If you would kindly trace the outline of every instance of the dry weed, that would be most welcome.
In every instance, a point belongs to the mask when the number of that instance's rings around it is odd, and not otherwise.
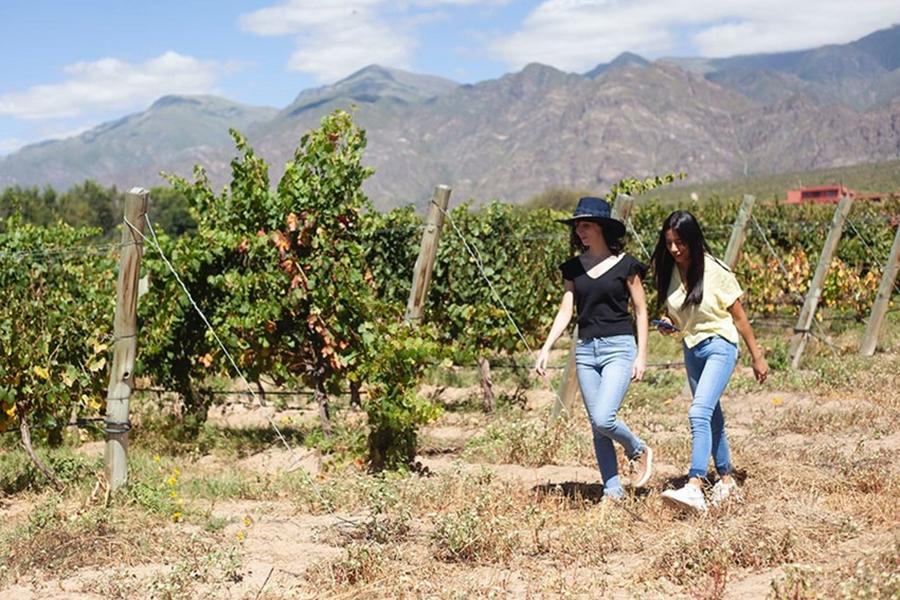
[[[846,599],[887,600],[894,600],[900,596],[900,538],[895,538],[893,543],[885,547],[867,553],[859,559],[848,564],[831,569],[815,566],[790,565],[785,570],[785,574],[772,582],[772,591],[769,597],[773,600],[822,600],[836,598]]]

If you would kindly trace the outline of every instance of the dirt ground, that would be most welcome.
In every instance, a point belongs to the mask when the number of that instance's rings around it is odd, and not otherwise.
[[[449,408],[420,434],[420,474],[371,477],[359,464],[338,464],[307,448],[288,450],[276,443],[247,455],[215,453],[146,458],[170,475],[171,493],[180,497],[178,518],[150,518],[145,526],[108,522],[99,555],[116,557],[110,549],[118,544],[129,560],[99,562],[71,551],[58,561],[21,558],[28,548],[16,546],[0,573],[0,597],[14,599],[176,598],[587,597],[638,598],[775,598],[852,597],[900,597],[900,505],[898,357],[882,355],[877,372],[860,374],[849,386],[783,384],[776,380],[762,389],[745,382],[732,386],[723,400],[731,446],[742,490],[741,498],[700,515],[685,515],[663,505],[659,493],[683,482],[689,455],[688,401],[673,393],[628,399],[620,416],[656,450],[655,473],[647,489],[634,491],[621,504],[601,501],[602,484],[593,459],[588,423],[582,411],[552,427],[547,424],[555,395],[546,385],[525,392],[521,402],[488,415],[481,412],[477,386],[422,388]],[[315,422],[315,410],[235,407],[213,410],[209,422],[228,431],[268,427],[269,419],[287,428]],[[0,518],[7,531],[30,521],[52,493],[47,490],[5,497],[0,505]],[[93,492],[63,496],[54,514],[63,531],[103,501]],[[81,456],[99,461],[104,445],[93,440],[77,449]]]

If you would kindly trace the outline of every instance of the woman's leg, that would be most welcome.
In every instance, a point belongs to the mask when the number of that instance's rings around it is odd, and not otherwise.
[[[725,431],[725,422],[720,400],[714,409],[711,420],[712,454],[717,473],[721,476],[730,474],[732,469],[730,458],[730,452]]]
[[[622,421],[615,417],[629,384],[636,351],[634,339],[629,335],[592,340],[590,363],[592,368],[587,369],[588,359],[584,352],[580,358],[576,352],[579,379],[585,404],[590,419],[598,462],[604,482],[605,494],[618,497],[623,493],[618,473],[616,457],[612,439],[622,444],[628,457],[632,458],[644,452],[645,444],[634,435]]]
[[[724,468],[730,471],[730,456],[724,429],[724,417],[721,409],[720,398],[730,378],[736,362],[737,348],[731,343],[719,337],[713,337],[702,342],[693,348],[685,350],[685,359],[689,380],[693,385],[693,400],[689,412],[692,436],[692,453],[689,477],[706,478],[709,458],[713,450],[715,436],[716,463],[717,468]]]
[[[639,456],[645,447],[644,442],[634,435],[623,421],[617,418],[617,412],[621,405],[630,383],[636,352],[636,345],[633,336],[614,336],[598,340],[599,355],[602,371],[600,394],[601,401],[596,425],[605,436],[621,444],[628,458]]]
[[[576,342],[576,372],[581,392],[591,425],[595,453],[598,465],[604,485],[604,495],[619,497],[624,493],[619,482],[615,453],[611,440],[600,432],[594,425],[594,415],[599,412],[601,378],[601,370],[595,357],[594,339]]]

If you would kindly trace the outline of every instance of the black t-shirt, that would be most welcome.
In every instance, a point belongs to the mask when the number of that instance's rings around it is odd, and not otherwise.
[[[580,339],[586,339],[619,335],[634,335],[633,319],[628,310],[630,295],[627,286],[627,277],[636,274],[643,280],[647,267],[631,256],[626,254],[612,267],[597,278],[590,277],[585,270],[579,257],[572,258],[559,266],[564,280],[574,281],[577,318]]]

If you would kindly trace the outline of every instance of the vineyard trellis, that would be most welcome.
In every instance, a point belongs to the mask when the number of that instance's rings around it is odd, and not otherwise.
[[[240,394],[259,402],[255,388],[263,374],[282,389],[306,391],[323,408],[331,396],[362,388],[371,427],[369,455],[375,467],[408,464],[414,454],[416,428],[436,415],[437,408],[415,395],[415,384],[426,367],[454,363],[526,370],[515,356],[544,334],[558,297],[557,265],[569,254],[567,234],[555,221],[560,212],[493,203],[475,209],[467,203],[441,212],[454,231],[440,242],[420,328],[413,331],[402,323],[423,223],[411,208],[375,213],[358,190],[369,172],[358,163],[366,138],[340,113],[306,136],[276,190],[270,187],[265,163],[235,134],[242,156],[233,163],[233,181],[227,193],[215,195],[201,169],[193,183],[172,179],[188,197],[199,228],[176,239],[154,231],[149,213],[145,218],[149,235],[140,238],[152,251],[144,260],[151,290],[139,303],[138,373],[149,382],[139,388],[172,389],[202,407],[214,395],[202,383],[211,376],[229,374],[241,380]],[[0,232],[0,284],[19,293],[24,304],[2,306],[0,392],[4,431],[15,421],[52,436],[64,424],[94,425],[111,346],[125,335],[112,329],[115,254],[133,242],[95,244],[96,231],[37,227],[11,217]],[[736,244],[744,249],[736,268],[747,289],[747,302],[756,319],[783,318],[801,303],[811,260],[819,249],[829,207],[788,207],[758,202],[746,211],[741,230],[752,225],[754,234]],[[896,287],[897,239],[884,216],[897,209],[896,203],[852,207],[859,215],[847,222],[855,237],[840,244],[823,280],[822,306],[841,314],[815,317],[813,326],[826,319],[864,319],[882,272],[879,299],[889,301]],[[638,202],[627,221],[631,251],[644,257],[669,206]],[[706,227],[714,252],[721,254],[726,232],[735,233],[735,202],[722,201],[690,206]],[[125,233],[138,231],[136,220],[125,217]],[[888,264],[881,266],[892,239]],[[667,369],[679,363],[652,363]]]

